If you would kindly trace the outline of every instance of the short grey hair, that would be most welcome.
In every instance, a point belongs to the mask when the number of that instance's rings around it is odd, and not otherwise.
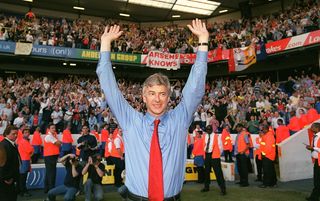
[[[164,85],[168,90],[168,95],[170,95],[171,90],[170,81],[169,83],[169,78],[161,73],[156,73],[152,75],[151,75],[145,80],[143,84],[143,88],[142,90],[143,94],[145,93],[145,89],[148,87],[151,87],[157,85]]]

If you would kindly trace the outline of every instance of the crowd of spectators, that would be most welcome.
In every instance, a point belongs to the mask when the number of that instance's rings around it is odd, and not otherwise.
[[[96,21],[92,20],[78,19],[73,21],[65,19],[57,19],[41,17],[25,17],[2,15],[0,18],[0,40],[29,42],[38,45],[60,46],[96,50],[100,49],[100,37],[104,30],[105,25],[116,24],[120,24],[124,33],[120,40],[113,43],[112,50],[116,52],[142,53],[146,53],[151,50],[159,50],[164,52],[179,53],[192,53],[196,51],[195,42],[191,32],[184,27],[173,24],[167,26],[141,27],[136,23],[126,23],[115,20]],[[225,49],[246,46],[252,43],[274,41],[316,30],[320,28],[320,5],[311,1],[306,2],[300,1],[303,3],[294,5],[281,13],[274,13],[270,15],[255,17],[251,19],[244,19],[232,20],[222,23],[206,23],[210,34],[210,50],[220,46]]]
[[[65,78],[54,79],[32,75],[12,76],[0,79],[0,113],[1,117],[0,126],[0,134],[2,134],[7,125],[12,124],[18,127],[29,125],[32,133],[38,126],[44,134],[48,125],[51,121],[56,125],[58,132],[62,132],[67,125],[71,125],[71,133],[76,134],[81,133],[81,125],[89,125],[90,130],[100,130],[105,124],[109,124],[109,128],[116,128],[116,122],[107,105],[99,84],[97,78],[88,78],[71,75]],[[246,126],[251,133],[259,132],[254,124],[269,123],[276,129],[276,118],[281,117],[288,125],[293,110],[299,116],[313,106],[320,114],[320,76],[315,74],[307,75],[301,72],[301,76],[289,77],[287,81],[280,83],[272,82],[268,79],[250,78],[244,80],[223,78],[208,81],[206,85],[206,93],[197,111],[194,115],[194,122],[199,123],[203,128],[210,123],[213,127],[214,132],[220,132],[226,124],[231,128],[231,132],[235,132],[236,125],[240,123]],[[144,113],[146,109],[141,97],[142,83],[128,81],[124,79],[119,79],[118,84],[124,96],[135,109]],[[185,81],[179,80],[172,82],[172,92],[169,104],[170,109],[174,108],[180,101]]]

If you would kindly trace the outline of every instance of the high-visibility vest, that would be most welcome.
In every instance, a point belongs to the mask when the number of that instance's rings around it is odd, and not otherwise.
[[[291,136],[290,135],[289,128],[288,127],[284,125],[280,125],[276,130],[276,144],[279,144],[280,143],[287,138]]]
[[[4,139],[3,135],[0,135],[0,142],[4,140]]]
[[[59,155],[60,151],[60,146],[56,145],[52,143],[49,143],[44,140],[44,156],[46,156]],[[53,135],[53,137],[57,139],[56,135]]]
[[[261,152],[262,156],[264,156],[273,161],[275,160],[276,154],[276,148],[274,135],[270,131],[268,132],[262,136],[261,147]]]
[[[259,157],[258,158],[260,161],[262,159],[261,154],[261,143],[262,139],[260,136],[256,138],[256,144],[259,145],[259,149],[258,147],[254,152],[254,155]]]
[[[220,150],[218,142],[218,135],[214,133],[213,132],[214,138],[212,153],[212,157],[213,159],[220,158],[221,153]]]
[[[238,151],[237,149],[238,153],[246,151],[245,152],[245,154],[249,155],[247,154],[249,154],[249,149],[248,149],[245,151],[246,147],[247,147],[247,143],[245,141],[245,135],[247,135],[247,133],[243,131],[239,134],[237,141],[238,149]],[[250,139],[249,141],[249,146],[250,144]]]
[[[309,124],[319,119],[319,115],[316,109],[312,108],[308,110],[307,115],[308,124]]]
[[[22,139],[23,139],[23,134],[21,129],[19,129],[18,132],[16,141],[18,142],[19,141]]]
[[[121,158],[121,157],[117,149],[116,148],[115,143],[114,145],[115,140],[113,140],[111,152],[110,154],[112,157]],[[122,137],[118,135],[117,138],[121,139],[120,140],[120,150],[123,154],[124,152],[124,148],[123,141]]]
[[[295,116],[291,118],[289,122],[288,127],[291,131],[297,131],[301,130],[301,128],[298,117]]]
[[[69,129],[65,129],[62,134],[62,143],[73,143],[73,140],[71,132]]]
[[[104,155],[106,159],[107,157],[111,156],[111,152],[109,152],[108,145],[110,143],[114,144],[113,143],[113,139],[108,138],[106,142],[105,148],[105,152]]]
[[[190,145],[195,143],[195,140],[193,136],[191,136],[193,135],[188,133],[187,138],[187,144]]]
[[[302,114],[299,119],[300,127],[302,129],[309,124],[308,121],[307,115],[306,114]]]
[[[318,152],[318,166],[320,166],[320,152]],[[317,148],[320,148],[320,140],[318,140],[317,144]],[[316,159],[312,157],[313,164],[314,162],[315,164],[315,161]],[[313,143],[312,145],[311,143],[311,147],[314,147]],[[311,142],[313,142],[314,135],[313,137]]]
[[[223,129],[221,137],[222,142],[223,146],[223,150],[227,150],[232,151],[233,149],[232,141],[230,133],[225,129]]]
[[[39,131],[34,131],[31,143],[31,145],[37,146],[41,146],[42,144],[42,140],[41,135]]]
[[[196,137],[194,141],[194,145],[193,147],[192,154],[195,156],[203,156],[205,155],[204,146],[204,138],[202,135],[200,138]]]
[[[20,140],[18,144],[18,150],[22,161],[23,160],[30,160],[31,158],[32,153],[33,155],[34,149],[32,145],[31,145],[29,141],[23,138],[23,139]]]
[[[104,129],[102,129],[101,132],[101,142],[106,142],[108,140],[109,132],[108,130]]]

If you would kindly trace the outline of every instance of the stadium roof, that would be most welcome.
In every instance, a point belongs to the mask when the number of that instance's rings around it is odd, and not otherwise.
[[[267,3],[272,0],[215,0],[66,0],[1,0],[4,3],[27,6],[34,8],[46,9],[80,14],[110,18],[114,18],[132,21],[140,22],[163,21],[192,19],[196,17],[201,18],[206,18],[219,15],[222,11],[231,12],[239,10],[239,2],[248,2],[252,5],[257,5]],[[74,9],[73,6],[80,7],[80,9]],[[181,17],[175,18],[172,17],[173,15]],[[125,14],[131,15],[127,18]],[[120,16],[120,12],[125,15]]]

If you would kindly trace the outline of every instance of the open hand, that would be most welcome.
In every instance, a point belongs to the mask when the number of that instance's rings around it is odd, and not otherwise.
[[[108,26],[106,26],[105,30],[102,36],[101,37],[101,47],[100,51],[110,51],[111,49],[111,42],[119,38],[123,32],[124,31],[120,31],[120,27],[119,25],[115,25],[110,27]]]
[[[209,39],[209,33],[204,22],[203,24],[201,21],[202,20],[196,19],[192,21],[192,25],[187,25],[191,32],[197,36],[199,40],[200,43],[206,42],[207,43]]]

